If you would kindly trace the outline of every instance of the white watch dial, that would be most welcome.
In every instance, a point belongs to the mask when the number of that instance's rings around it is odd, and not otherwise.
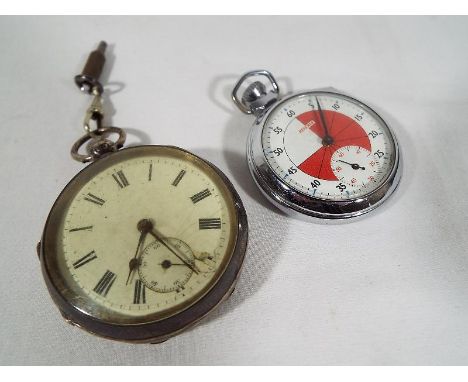
[[[176,149],[166,148],[164,154],[131,158],[116,163],[98,172],[72,196],[69,207],[63,214],[56,249],[61,271],[71,287],[98,310],[113,312],[134,317],[157,313],[164,317],[186,308],[202,297],[216,282],[230,258],[235,237],[236,221],[233,210],[233,203],[220,178],[201,161],[186,160]]]
[[[262,146],[267,162],[275,174],[285,183],[300,192],[321,199],[338,201],[358,198],[370,193],[383,184],[391,172],[395,161],[395,144],[391,133],[381,118],[372,110],[354,99],[340,94],[324,92],[308,92],[290,98],[275,106],[265,122],[262,134]]]

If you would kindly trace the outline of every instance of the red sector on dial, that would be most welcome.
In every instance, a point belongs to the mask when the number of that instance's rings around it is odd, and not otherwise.
[[[313,177],[325,180],[338,180],[331,167],[331,159],[335,151],[345,146],[357,146],[365,149],[371,151],[371,144],[368,136],[364,129],[353,119],[345,115],[335,111],[323,110],[323,117],[328,130],[329,135],[332,139],[334,143],[322,147],[301,163],[298,167],[301,171]],[[312,132],[322,139],[325,137],[325,129],[322,124],[319,112],[314,110],[306,112],[298,116],[297,119]]]

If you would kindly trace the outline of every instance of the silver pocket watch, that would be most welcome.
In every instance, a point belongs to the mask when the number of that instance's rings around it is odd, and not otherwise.
[[[74,78],[81,91],[92,96],[93,100],[84,120],[85,135],[78,139],[71,149],[72,158],[84,163],[92,162],[70,181],[57,198],[49,214],[37,249],[45,282],[52,298],[66,321],[89,332],[106,338],[137,343],[144,342],[159,343],[193,326],[211,312],[232,293],[244,259],[248,237],[247,216],[240,197],[227,177],[213,164],[181,148],[164,145],[148,145],[123,148],[126,136],[124,129],[103,125],[102,94],[104,90],[99,80],[105,60],[106,42],[101,42],[96,50],[91,53],[82,73]]]
[[[250,171],[259,188],[272,203],[288,214],[308,220],[327,222],[356,218],[373,210],[384,202],[397,187],[401,174],[401,161],[396,137],[386,122],[370,107],[352,97],[333,91],[312,90],[295,93],[281,100],[278,85],[272,74],[264,69],[247,72],[239,79],[232,92],[233,101],[243,113],[253,114],[256,118],[248,138],[247,157]]]

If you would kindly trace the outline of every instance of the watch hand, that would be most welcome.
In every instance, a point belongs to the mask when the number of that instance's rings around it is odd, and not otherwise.
[[[141,219],[137,225],[137,229],[141,232],[138,242],[137,248],[134,257],[130,260],[129,265],[129,273],[127,279],[126,284],[127,286],[130,279],[130,278],[134,271],[138,266],[138,256],[140,252],[141,247],[144,242],[145,239],[148,232],[153,226],[152,222],[148,219]]]
[[[199,271],[196,266],[191,264],[178,254],[171,248],[169,246],[164,240],[161,236],[158,235],[154,229],[148,232],[158,241],[163,245],[188,267],[198,275]]]
[[[330,136],[327,125],[326,124],[322,109],[317,97],[315,97],[316,99],[317,104],[319,112],[321,123],[322,126],[325,132],[325,134],[322,140],[322,144],[325,146],[329,146],[330,145],[334,142],[332,137]]]
[[[133,272],[137,267],[138,263],[138,261],[137,257],[140,251],[141,244],[142,244],[145,238],[146,234],[147,233],[141,233],[140,236],[137,247],[134,257],[130,260],[129,265],[129,273],[127,278],[126,285],[128,285],[128,283]]]
[[[163,261],[165,262],[158,264],[160,265],[164,268],[166,269],[171,267],[172,266],[188,266],[184,263],[174,263],[168,260]]]
[[[338,160],[338,161],[349,165],[355,170],[356,170],[360,169],[365,170],[365,167],[363,167],[356,163],[350,163],[342,160]]]

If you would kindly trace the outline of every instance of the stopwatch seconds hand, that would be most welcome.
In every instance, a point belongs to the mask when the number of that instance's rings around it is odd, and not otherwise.
[[[322,144],[325,146],[329,146],[334,142],[332,137],[330,136],[327,125],[326,124],[322,109],[317,97],[315,97],[316,99],[317,104],[319,112],[321,123],[323,128],[325,132],[325,134],[322,140]]]
[[[350,163],[342,160],[338,160],[338,161],[349,165],[355,170],[356,170],[360,169],[365,170],[365,167],[363,167],[356,163]]]

